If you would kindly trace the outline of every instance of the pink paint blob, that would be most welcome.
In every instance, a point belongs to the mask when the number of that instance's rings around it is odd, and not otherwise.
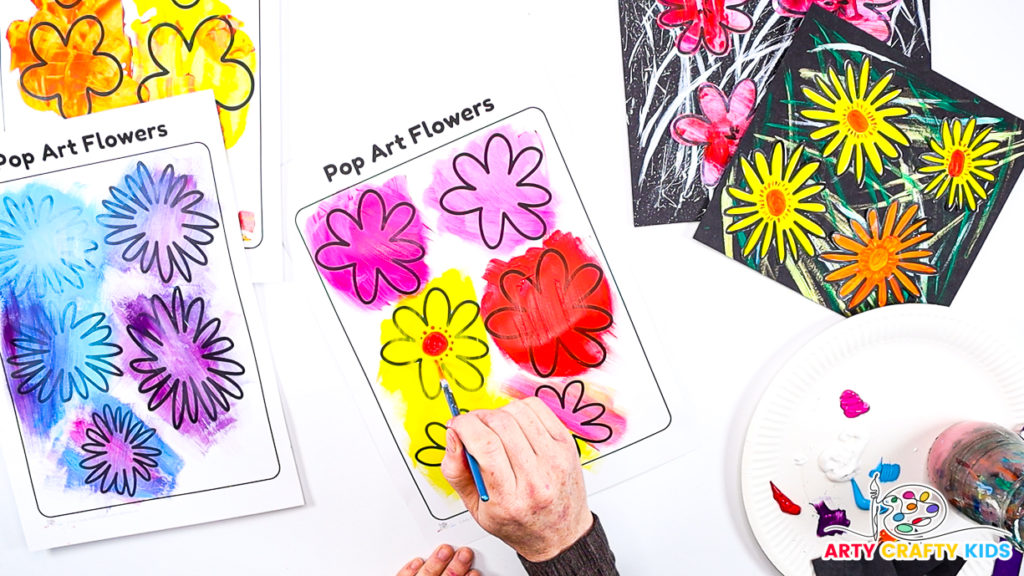
[[[439,162],[435,168],[433,184],[424,193],[424,203],[440,211],[439,226],[441,230],[497,251],[507,252],[526,242],[543,239],[555,226],[555,200],[551,190],[543,144],[538,134],[531,132],[516,133],[507,126],[487,133],[469,144],[449,158]]]
[[[426,228],[408,193],[405,176],[398,176],[379,186],[362,186],[345,191],[322,203],[317,212],[306,222],[306,240],[314,254],[318,270],[325,281],[354,303],[368,309],[380,309],[404,296],[412,295],[420,291],[429,273],[426,263]]]
[[[503,392],[512,397],[519,399],[536,396],[548,406],[575,437],[599,449],[604,444],[613,445],[622,438],[626,431],[627,425],[626,418],[614,409],[612,398],[593,384],[587,384],[577,379],[564,384],[553,380],[540,383],[522,376],[518,376],[509,380],[503,387]]]
[[[841,394],[840,401],[840,406],[844,414],[848,418],[855,418],[867,413],[870,409],[870,405],[865,402],[857,393],[851,390],[846,390]]]

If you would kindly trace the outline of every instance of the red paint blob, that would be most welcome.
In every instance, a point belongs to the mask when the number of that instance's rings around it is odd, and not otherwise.
[[[580,240],[567,233],[554,232],[544,243],[542,248],[533,248],[507,262],[492,260],[484,276],[487,286],[480,303],[485,326],[500,350],[520,366],[542,377],[577,375],[603,364],[607,354],[604,339],[613,326],[611,289],[605,273],[597,259],[585,251]]]
[[[784,513],[792,515],[799,515],[801,512],[801,507],[795,503],[788,497],[772,482],[770,484],[774,500],[776,501],[781,511]]]
[[[965,153],[962,150],[958,149],[952,153],[948,168],[948,172],[950,176],[955,178],[961,176],[964,170],[966,161]]]
[[[446,336],[439,332],[432,332],[425,337],[422,343],[423,352],[429,356],[438,357],[448,350],[449,342]]]

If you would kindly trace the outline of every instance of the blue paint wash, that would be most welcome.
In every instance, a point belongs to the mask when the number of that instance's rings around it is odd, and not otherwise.
[[[893,463],[886,463],[880,459],[879,464],[869,472],[869,477],[873,478],[877,475],[880,482],[885,483],[892,483],[899,479],[901,472],[901,468],[899,464]],[[851,486],[856,506],[860,509],[866,511],[870,510],[871,504],[871,500],[865,497],[856,480],[851,478]]]

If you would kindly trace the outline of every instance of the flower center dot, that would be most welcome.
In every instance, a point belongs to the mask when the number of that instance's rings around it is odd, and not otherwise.
[[[948,172],[951,177],[955,178],[961,176],[964,171],[966,160],[966,155],[962,150],[958,149],[952,153],[948,167]]]
[[[444,354],[448,348],[449,342],[446,336],[439,332],[432,332],[425,337],[422,343],[422,348],[424,353],[429,356],[438,357]]]
[[[787,206],[786,198],[782,191],[776,188],[773,188],[768,191],[765,196],[768,212],[774,217],[778,217],[785,213]]]
[[[873,272],[880,272],[888,266],[890,253],[884,248],[879,247],[872,250],[868,253],[867,264],[868,268]]]
[[[870,127],[869,119],[859,110],[854,109],[849,112],[847,116],[847,120],[852,130],[858,134],[862,134],[868,131]]]

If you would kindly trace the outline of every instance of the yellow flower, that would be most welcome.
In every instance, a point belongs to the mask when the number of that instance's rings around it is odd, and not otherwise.
[[[934,175],[924,191],[936,193],[937,198],[941,199],[948,195],[947,208],[962,208],[965,202],[972,211],[978,207],[976,197],[987,199],[987,193],[979,179],[989,182],[995,181],[995,177],[988,169],[997,164],[996,160],[984,157],[999,148],[999,143],[993,140],[986,140],[992,129],[986,129],[975,135],[976,121],[973,117],[964,126],[962,121],[943,120],[941,141],[931,140],[930,145],[934,153],[922,154],[921,160],[930,165],[919,168],[920,174]]]
[[[726,209],[725,214],[738,219],[726,229],[731,234],[750,228],[755,228],[746,241],[743,252],[744,256],[749,255],[760,241],[760,257],[766,257],[774,237],[779,261],[784,262],[787,256],[787,251],[795,257],[797,253],[797,242],[808,255],[813,255],[815,251],[808,237],[808,233],[821,237],[826,236],[821,227],[804,214],[825,212],[824,205],[807,200],[824,189],[823,185],[808,182],[821,164],[814,162],[799,166],[804,148],[798,148],[787,163],[785,150],[782,143],[776,143],[772,151],[771,164],[761,151],[754,151],[754,166],[745,158],[741,158],[741,166],[748,191],[733,187],[726,189],[729,195],[744,204]]]
[[[932,257],[934,252],[916,247],[933,236],[930,232],[914,234],[928,222],[924,219],[914,220],[919,206],[913,205],[900,216],[899,204],[893,203],[887,209],[884,221],[881,227],[877,210],[873,209],[868,212],[867,217],[870,233],[856,220],[851,221],[856,237],[847,237],[837,233],[833,235],[833,241],[843,252],[822,254],[821,259],[846,264],[826,276],[825,280],[831,282],[844,282],[840,289],[840,296],[845,298],[853,294],[848,307],[854,308],[863,302],[873,291],[877,291],[879,306],[886,306],[890,289],[900,303],[905,303],[904,289],[915,297],[921,297],[921,291],[908,273],[935,274],[937,269],[918,260]]]
[[[825,127],[818,129],[809,136],[816,141],[832,138],[823,151],[823,156],[831,156],[841,147],[837,168],[837,174],[844,174],[853,163],[858,182],[863,184],[865,173],[865,155],[876,175],[883,172],[881,153],[890,158],[899,158],[899,152],[892,142],[906,146],[909,142],[907,136],[897,127],[890,120],[910,114],[906,108],[895,106],[884,106],[902,94],[900,88],[884,93],[895,73],[891,71],[872,87],[870,83],[870,59],[865,57],[858,77],[851,62],[847,61],[845,79],[841,79],[833,68],[828,68],[828,83],[819,74],[815,79],[820,92],[808,87],[803,88],[804,96],[822,108],[803,110],[799,114],[810,120],[828,123]]]
[[[420,306],[403,305],[396,308],[390,322],[385,322],[384,333],[392,336],[384,342],[381,354],[383,361],[394,366],[415,366],[418,379],[424,395],[431,400],[441,395],[440,372],[444,373],[450,384],[468,391],[480,390],[485,385],[485,373],[490,367],[489,348],[480,315],[479,305],[471,299],[454,304],[444,289],[436,286],[427,290]]]

